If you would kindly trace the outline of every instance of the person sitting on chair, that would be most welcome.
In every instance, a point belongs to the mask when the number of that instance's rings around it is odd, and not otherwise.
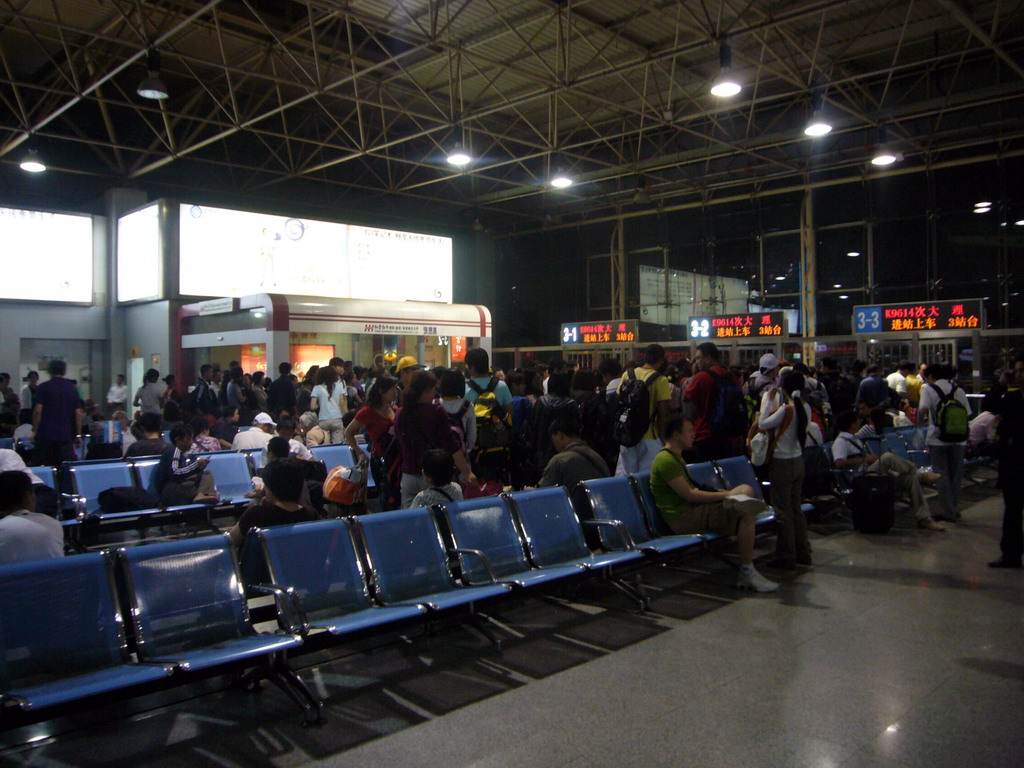
[[[300,498],[305,486],[304,471],[294,459],[284,458],[270,461],[263,470],[263,503],[252,505],[243,512],[238,522],[229,532],[230,539],[236,547],[241,548],[249,531],[253,528],[298,523],[315,520],[320,517],[315,510],[300,503]]]
[[[605,460],[581,438],[582,426],[577,418],[562,415],[555,418],[548,429],[553,446],[557,452],[547,463],[543,475],[538,483],[539,487],[560,485],[570,490],[579,482],[596,478],[609,477],[611,473]]]
[[[213,475],[205,469],[210,460],[205,456],[197,458],[192,455],[193,435],[191,428],[182,425],[172,428],[170,437],[174,447],[166,450],[161,455],[159,464],[156,470],[156,485],[159,490],[161,505],[166,507],[189,504],[215,503],[219,500],[215,488]]]
[[[836,419],[838,433],[832,447],[834,463],[837,469],[849,470],[853,473],[872,471],[889,474],[894,477],[897,491],[908,496],[916,517],[918,527],[925,530],[944,531],[944,527],[932,518],[929,506],[921,488],[921,480],[933,485],[940,476],[934,473],[921,473],[920,480],[918,469],[914,464],[889,452],[876,455],[870,453],[861,439],[853,434],[859,423],[859,416],[853,412],[843,412]]]
[[[694,426],[692,421],[678,413],[665,420],[663,432],[664,448],[654,456],[650,480],[651,491],[659,512],[669,527],[678,534],[716,533],[737,537],[740,565],[737,587],[762,592],[772,592],[778,589],[778,584],[767,579],[756,570],[753,564],[753,550],[757,514],[765,509],[764,503],[754,497],[754,489],[747,485],[740,485],[728,490],[714,491],[700,489],[692,478],[682,457],[684,452],[692,448],[694,439]]]
[[[52,517],[36,512],[36,499],[32,481],[24,471],[14,470],[0,472],[0,565],[4,565],[48,558],[64,557],[64,539],[62,525]]]

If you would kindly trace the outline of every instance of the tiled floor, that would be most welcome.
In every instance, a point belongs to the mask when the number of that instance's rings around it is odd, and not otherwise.
[[[707,574],[648,570],[645,579],[654,586],[664,612],[638,617],[614,596],[585,593],[582,603],[530,601],[502,612],[500,617],[518,636],[501,656],[463,629],[450,630],[434,640],[419,638],[321,664],[304,672],[328,697],[328,725],[314,730],[298,727],[298,716],[275,691],[209,695],[0,753],[3,765],[434,766],[812,766],[824,768],[1024,767],[1024,572],[989,570],[984,563],[997,554],[1000,498],[975,491],[962,523],[944,534],[902,529],[880,538],[844,533],[814,539],[816,568],[785,583],[779,594],[739,597],[727,585],[732,572],[712,558],[693,564]]]

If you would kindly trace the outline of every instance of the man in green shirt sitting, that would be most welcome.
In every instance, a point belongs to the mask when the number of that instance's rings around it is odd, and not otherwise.
[[[666,420],[663,431],[664,447],[654,458],[650,482],[653,497],[660,513],[670,528],[677,534],[715,533],[737,537],[740,566],[737,587],[762,592],[772,592],[778,589],[778,584],[763,577],[753,566],[753,548],[757,514],[765,509],[764,503],[754,497],[754,491],[749,485],[740,485],[729,490],[713,491],[701,490],[693,480],[682,457],[683,452],[692,448],[694,437],[694,424],[682,415],[673,415]]]

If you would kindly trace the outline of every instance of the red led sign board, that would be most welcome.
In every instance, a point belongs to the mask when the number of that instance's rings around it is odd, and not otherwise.
[[[633,320],[619,321],[576,323],[562,323],[561,328],[561,343],[566,346],[581,345],[614,344],[634,343],[638,342],[637,321]]]
[[[726,315],[689,317],[689,337],[693,340],[734,339],[776,337],[787,336],[785,313],[773,312],[746,313]]]
[[[855,333],[879,333],[940,330],[967,330],[984,328],[982,299],[923,302],[865,306],[854,306],[853,329]]]

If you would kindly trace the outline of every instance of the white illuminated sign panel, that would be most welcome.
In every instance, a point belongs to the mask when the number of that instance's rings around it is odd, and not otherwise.
[[[452,243],[451,238],[185,204],[180,207],[179,257],[180,263],[180,292],[185,295],[208,296],[240,296],[258,293],[276,293],[343,298],[452,302]]]
[[[155,204],[121,217],[118,221],[117,265],[117,297],[120,302],[162,297],[159,215],[159,206]]]
[[[6,208],[0,208],[0,235],[4,256],[3,277],[0,281],[0,298],[9,299],[87,303],[92,301],[93,255],[93,223],[91,217]]]

